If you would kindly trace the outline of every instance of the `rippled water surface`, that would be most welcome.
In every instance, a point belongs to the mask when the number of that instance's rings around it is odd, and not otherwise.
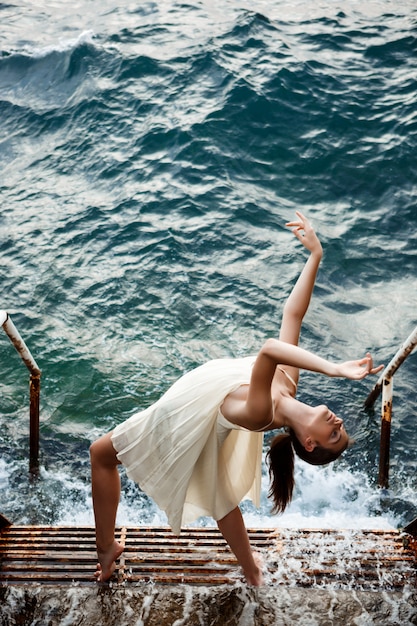
[[[28,407],[27,372],[4,333],[0,341],[0,511],[17,523],[92,523],[89,483],[88,447],[92,440],[155,399],[183,372],[210,358],[250,354],[279,329],[281,309],[306,256],[284,225],[299,208],[311,217],[323,241],[325,255],[302,338],[302,346],[334,359],[357,358],[369,349],[386,364],[417,324],[416,268],[417,82],[417,10],[414,2],[236,2],[91,2],[0,3],[0,155],[2,308],[8,311],[42,370],[41,413],[41,479],[35,483],[28,481]],[[352,382],[304,374],[299,388],[301,401],[328,404],[343,417],[357,443],[331,468],[310,468],[298,462],[296,498],[282,518],[271,517],[266,476],[261,510],[243,504],[247,522],[256,526],[375,527],[399,526],[417,516],[415,467],[417,454],[415,395],[417,360],[413,354],[396,375],[389,493],[378,491],[379,400],[373,415],[362,408],[374,381]],[[163,514],[125,478],[120,520],[135,523],[165,522]]]

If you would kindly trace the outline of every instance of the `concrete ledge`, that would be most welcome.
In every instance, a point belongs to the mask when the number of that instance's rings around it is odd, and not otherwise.
[[[360,624],[368,626],[405,626],[417,623],[417,590],[403,590],[399,592],[381,592],[290,588],[281,586],[252,589],[240,584],[216,587],[199,587],[184,585],[157,585],[146,583],[141,585],[98,588],[73,586],[60,589],[46,585],[16,586],[0,588],[0,613],[3,626],[60,626],[64,624],[80,626],[179,626],[329,626],[356,626]]]

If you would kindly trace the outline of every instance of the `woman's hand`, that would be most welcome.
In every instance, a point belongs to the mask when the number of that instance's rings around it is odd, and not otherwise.
[[[371,354],[368,352],[364,358],[354,361],[348,361],[337,365],[337,376],[348,378],[354,380],[360,380],[371,374],[376,374],[383,369],[384,365],[374,367]]]
[[[286,223],[286,226],[291,228],[293,233],[304,246],[308,250],[313,254],[322,255],[322,246],[310,222],[300,211],[296,211],[296,214],[300,221],[294,221]]]

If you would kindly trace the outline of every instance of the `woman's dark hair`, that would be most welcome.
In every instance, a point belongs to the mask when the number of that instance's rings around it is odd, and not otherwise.
[[[267,454],[267,461],[269,469],[270,482],[270,488],[268,496],[273,498],[274,505],[273,512],[278,513],[282,513],[291,500],[294,486],[294,452],[289,434],[278,434],[273,439],[269,450]]]
[[[274,503],[273,512],[278,513],[282,513],[291,500],[294,486],[294,450],[301,459],[312,465],[325,465],[337,459],[348,446],[350,442],[348,440],[345,446],[336,452],[316,445],[313,451],[308,452],[300,442],[291,428],[288,433],[276,435],[272,441],[270,448],[267,454],[267,459],[271,484],[268,496],[272,498]]]

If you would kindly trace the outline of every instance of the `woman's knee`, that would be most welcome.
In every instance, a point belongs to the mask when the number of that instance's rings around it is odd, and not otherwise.
[[[115,450],[112,443],[111,438],[112,433],[108,433],[92,443],[90,447],[90,459],[92,464],[98,464],[104,466],[111,466],[119,464],[116,454]]]

